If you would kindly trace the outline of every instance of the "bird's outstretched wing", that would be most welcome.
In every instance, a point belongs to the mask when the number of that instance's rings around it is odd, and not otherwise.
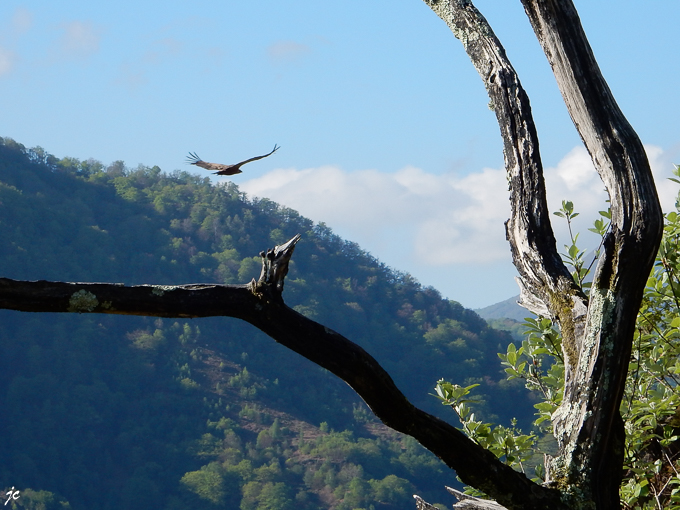
[[[267,157],[274,153],[274,152],[280,148],[276,143],[273,149],[270,153],[264,155],[251,158],[243,161],[234,165],[233,166],[237,168],[247,163]]]
[[[227,165],[215,163],[205,162],[195,153],[190,152],[187,158],[188,163],[210,170],[216,171],[216,175],[234,175],[242,172],[240,168],[244,164],[270,156],[273,153],[281,147],[275,145],[273,150],[267,154],[251,158],[232,165]]]
[[[207,170],[224,171],[229,169],[231,165],[227,165],[208,162],[204,161],[195,153],[190,152],[187,158],[187,162],[194,165],[207,169]]]

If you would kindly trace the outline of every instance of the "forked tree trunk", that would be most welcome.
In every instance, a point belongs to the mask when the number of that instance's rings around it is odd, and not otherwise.
[[[550,483],[540,486],[510,468],[452,426],[412,406],[373,357],[347,339],[287,307],[282,298],[283,282],[298,236],[283,245],[264,253],[261,280],[244,285],[125,286],[118,284],[13,281],[0,277],[0,308],[32,312],[105,313],[174,317],[230,316],[240,318],[256,326],[278,342],[346,380],[385,424],[416,439],[456,471],[463,482],[483,491],[506,508],[516,510],[619,509],[618,491],[622,468],[623,427],[618,410],[626,377],[634,326],[646,277],[649,273],[661,238],[662,218],[649,166],[641,143],[617,107],[595,63],[571,0],[521,0],[549,59],[573,119],[611,196],[612,222],[595,274],[589,301],[574,282],[558,254],[549,219],[537,137],[527,97],[501,45],[480,13],[467,0],[425,0],[461,41],[487,87],[501,129],[513,211],[506,228],[520,282],[522,303],[534,312],[551,317],[561,325],[566,377],[564,402],[553,417],[560,453],[549,463]],[[458,508],[492,508],[491,503],[465,499]]]
[[[526,12],[553,69],[559,87],[573,121],[610,196],[612,217],[595,273],[589,300],[574,282],[559,257],[549,219],[537,137],[527,97],[501,45],[485,19],[468,0],[425,0],[461,41],[487,88],[501,131],[511,195],[512,215],[505,227],[519,277],[522,304],[535,313],[552,318],[562,329],[565,367],[565,390],[562,404],[552,417],[560,454],[548,462],[549,485],[560,488],[572,507],[591,507],[599,510],[620,508],[619,491],[622,475],[624,431],[619,409],[626,379],[636,318],[644,288],[662,236],[663,220],[648,160],[640,140],[619,109],[597,65],[571,0],[522,0]]]

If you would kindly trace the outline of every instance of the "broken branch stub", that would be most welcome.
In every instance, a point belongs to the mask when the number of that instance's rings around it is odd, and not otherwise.
[[[503,506],[494,501],[483,499],[469,495],[447,486],[446,490],[457,498],[458,502],[453,505],[453,509],[466,510],[508,510]],[[416,502],[416,510],[436,510],[437,507],[428,503],[418,496],[414,495]]]
[[[437,507],[426,502],[420,497],[416,495],[412,495],[416,501],[416,510],[438,510]]]
[[[262,259],[262,269],[261,274],[257,283],[258,287],[265,286],[269,289],[274,291],[275,295],[280,298],[283,291],[284,280],[289,268],[289,263],[295,248],[296,243],[300,240],[302,235],[298,234],[283,245],[278,245],[266,252],[259,252]]]
[[[453,509],[465,509],[472,510],[470,509],[487,510],[507,510],[506,508],[494,501],[483,499],[469,495],[447,486],[446,488],[448,492],[452,494],[458,499],[457,503],[453,505]]]

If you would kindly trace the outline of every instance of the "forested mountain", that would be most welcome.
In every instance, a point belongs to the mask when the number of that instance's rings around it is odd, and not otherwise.
[[[239,510],[336,509],[413,509],[412,493],[445,503],[444,484],[455,484],[453,473],[414,441],[382,426],[348,387],[322,369],[282,347],[246,323],[230,318],[178,320],[115,316],[35,314],[0,311],[0,459],[0,487],[22,489],[20,498],[9,503],[17,508],[128,509],[230,509]],[[508,333],[491,329],[478,315],[384,264],[328,229],[268,200],[250,200],[232,183],[221,185],[185,172],[163,173],[158,167],[129,169],[120,161],[106,166],[95,160],[58,159],[39,148],[29,149],[8,138],[0,139],[0,276],[19,279],[171,284],[199,282],[244,283],[260,275],[260,252],[301,233],[283,293],[288,305],[359,343],[383,365],[414,404],[451,422],[455,417],[430,394],[438,378],[467,385],[480,382],[481,412],[491,408],[501,416],[486,415],[485,419],[507,423],[513,416],[526,423],[534,412],[521,387],[505,383],[497,355],[511,340]]]

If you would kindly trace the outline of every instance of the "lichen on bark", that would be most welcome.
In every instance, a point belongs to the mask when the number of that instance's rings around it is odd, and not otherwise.
[[[82,289],[74,293],[73,293],[69,300],[68,311],[78,313],[91,312],[98,307],[99,303],[97,298],[94,294],[83,289]]]

